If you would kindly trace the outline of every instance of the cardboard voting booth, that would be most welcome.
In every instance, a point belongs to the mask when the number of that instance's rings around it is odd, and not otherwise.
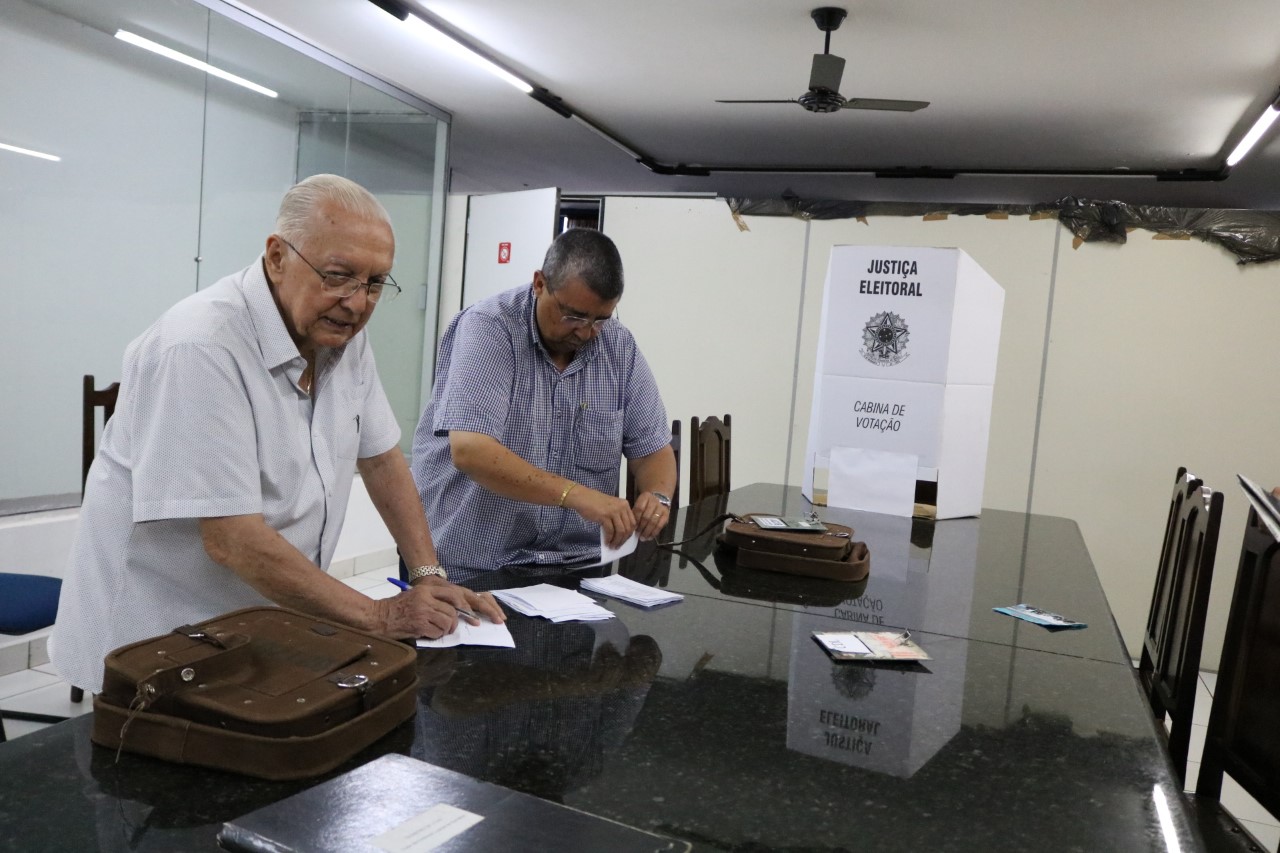
[[[982,503],[988,436],[1004,299],[1003,290],[964,250],[941,248],[837,246],[832,249],[823,300],[803,492],[811,502],[908,516],[921,493],[935,506],[938,519],[979,515]]]

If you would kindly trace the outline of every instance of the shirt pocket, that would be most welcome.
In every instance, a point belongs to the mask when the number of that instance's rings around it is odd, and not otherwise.
[[[336,425],[335,450],[337,458],[348,461],[357,459],[360,447],[361,414],[363,403],[363,384],[350,389],[348,393],[343,395],[344,404],[335,416]]]
[[[624,412],[620,410],[612,412],[603,412],[584,410],[580,414],[575,436],[575,462],[579,468],[594,472],[618,471],[620,460]]]

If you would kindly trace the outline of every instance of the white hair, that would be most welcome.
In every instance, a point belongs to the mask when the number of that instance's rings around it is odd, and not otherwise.
[[[327,202],[335,204],[345,211],[364,217],[381,221],[391,227],[390,217],[385,208],[367,189],[346,178],[331,174],[317,174],[300,181],[286,192],[281,202],[275,225],[275,232],[286,240],[297,243],[304,240],[312,224],[312,215],[322,205]]]

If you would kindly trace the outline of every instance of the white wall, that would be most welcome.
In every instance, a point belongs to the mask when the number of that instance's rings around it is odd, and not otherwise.
[[[1268,365],[1274,319],[1280,315],[1280,266],[1238,267],[1228,252],[1201,242],[1158,240],[1136,230],[1126,246],[1086,244],[1073,250],[1070,235],[1053,219],[954,217],[941,221],[894,217],[808,223],[791,219],[746,217],[747,232],[738,231],[724,203],[710,200],[608,198],[603,229],[619,244],[627,271],[627,289],[619,311],[653,365],[671,417],[731,413],[734,417],[734,482],[801,482],[823,282],[830,248],[836,244],[940,246],[964,248],[1006,289],[985,491],[985,506],[1069,517],[1078,522],[1130,651],[1140,648],[1174,473],[1183,464],[1227,496],[1203,659],[1206,668],[1216,669],[1247,507],[1233,475],[1245,471],[1264,484],[1280,483],[1280,464],[1269,440],[1280,420],[1280,399],[1261,388],[1253,364]],[[1044,604],[1069,611],[1070,601]]]

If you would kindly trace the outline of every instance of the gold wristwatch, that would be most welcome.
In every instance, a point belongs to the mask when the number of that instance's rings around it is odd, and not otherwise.
[[[431,565],[425,565],[408,569],[407,573],[410,583],[419,579],[432,576],[435,576],[447,581],[447,574],[443,566],[436,564]]]

